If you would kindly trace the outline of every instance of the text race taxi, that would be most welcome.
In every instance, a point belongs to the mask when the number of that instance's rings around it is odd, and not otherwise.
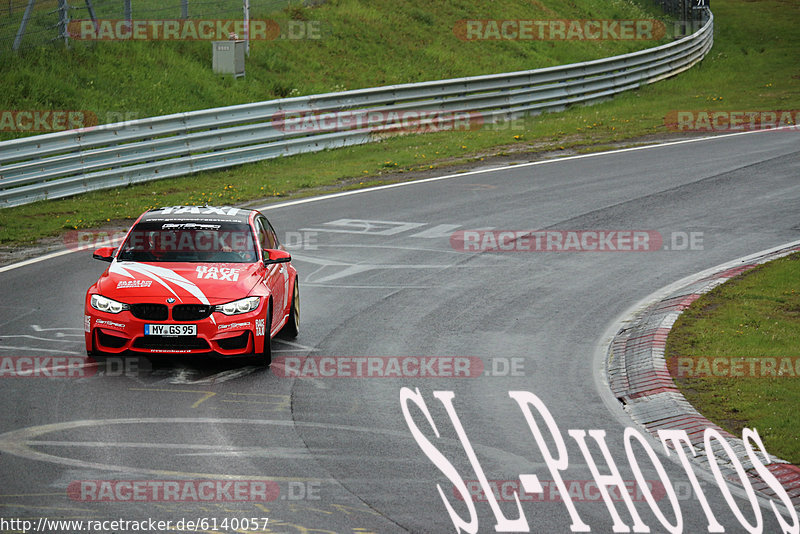
[[[299,298],[297,273],[269,221],[261,212],[228,207],[178,206],[151,210],[141,215],[118,248],[104,247],[94,251],[94,257],[112,263],[86,294],[84,325],[87,354],[98,355],[128,353],[151,354],[214,354],[224,356],[251,356],[267,366],[271,359],[271,338],[279,333],[289,338],[297,335],[299,323]]]

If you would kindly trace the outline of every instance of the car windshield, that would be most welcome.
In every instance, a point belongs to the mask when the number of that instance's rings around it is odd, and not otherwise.
[[[257,254],[251,229],[246,223],[219,223],[160,221],[144,221],[135,226],[121,247],[118,257],[118,261],[157,262],[207,262],[230,263],[251,263],[257,261]]]

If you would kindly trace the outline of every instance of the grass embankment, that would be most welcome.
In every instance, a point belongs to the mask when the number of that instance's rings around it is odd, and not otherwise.
[[[500,0],[479,11],[470,2],[449,2],[433,13],[423,1],[361,3],[352,0],[281,12],[281,15],[320,20],[327,29],[325,38],[315,41],[257,43],[247,63],[246,80],[211,77],[209,43],[101,43],[69,52],[44,50],[0,67],[8,88],[0,98],[0,109],[93,109],[101,116],[105,111],[134,110],[142,116],[268,99],[283,96],[541,67],[623,53],[644,43],[606,42],[460,41],[451,30],[457,20],[468,18],[621,18],[652,17],[653,13],[627,1],[597,2],[593,0],[524,2]],[[717,28],[714,48],[701,64],[675,78],[631,92],[604,103],[526,119],[504,129],[485,129],[392,138],[380,143],[257,163],[229,170],[213,172],[0,210],[0,246],[20,245],[75,228],[86,228],[134,217],[150,206],[203,203],[238,203],[261,198],[281,199],[329,188],[358,187],[405,178],[403,172],[443,168],[499,154],[537,152],[590,146],[585,151],[648,134],[668,133],[663,118],[672,110],[757,110],[794,109],[800,93],[796,59],[800,41],[794,22],[800,14],[800,4],[783,0],[760,1],[757,10],[746,0],[719,0],[714,7]]]
[[[290,38],[251,42],[251,51],[246,60],[246,78],[237,80],[211,74],[212,46],[208,41],[109,42],[73,41],[71,51],[59,47],[26,51],[18,56],[4,54],[0,72],[5,85],[0,98],[0,109],[53,109],[93,111],[103,123],[105,118],[129,115],[138,118],[301,95],[536,68],[587,60],[633,51],[665,42],[631,41],[463,41],[453,32],[457,22],[463,19],[631,19],[660,17],[658,9],[643,7],[626,0],[576,0],[566,3],[555,0],[497,0],[477,7],[473,1],[461,0],[437,3],[434,10],[423,0],[394,1],[386,0],[331,0],[310,8],[293,1],[287,8],[270,10],[255,1],[250,18],[275,20],[289,36],[288,20],[305,21],[309,32],[317,32],[320,38],[295,40]],[[135,1],[135,19],[178,18],[179,10],[152,10],[157,0]],[[236,18],[228,11],[231,0],[223,0],[225,15],[204,18]],[[121,13],[105,13],[106,18],[121,19]],[[167,0],[168,4],[179,6],[178,0]],[[302,26],[293,34],[303,36]]]
[[[800,346],[800,254],[793,254],[758,267],[716,288],[693,303],[680,317],[668,337],[666,355],[673,366],[678,358],[692,357],[694,363],[690,368],[695,372],[701,368],[700,362],[710,363],[715,358],[723,358],[717,369],[723,376],[704,378],[681,378],[676,381],[686,398],[704,415],[731,433],[741,436],[741,430],[746,427],[757,429],[769,452],[796,464],[800,464],[800,423],[796,412],[800,404]],[[739,367],[727,365],[724,358],[746,358]],[[750,358],[755,358],[752,368],[759,377],[751,376]]]

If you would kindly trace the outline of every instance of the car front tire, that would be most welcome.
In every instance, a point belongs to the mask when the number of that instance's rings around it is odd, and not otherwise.
[[[279,337],[286,339],[292,339],[296,338],[299,332],[299,285],[297,279],[295,279],[289,315],[286,323],[279,333]]]

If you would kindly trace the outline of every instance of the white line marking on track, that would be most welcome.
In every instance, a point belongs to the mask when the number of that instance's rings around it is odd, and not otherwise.
[[[745,135],[787,131],[794,129],[794,127],[786,127],[767,130],[757,130],[675,141],[621,149],[570,156],[539,161],[450,174],[441,176],[412,181],[401,182],[368,188],[342,192],[267,205],[257,209],[263,212],[310,203],[395,188],[467,176],[538,165],[549,164],[580,159],[603,156],[670,146],[716,140]],[[0,273],[9,271],[79,251],[78,249],[66,249],[1,267]]]

